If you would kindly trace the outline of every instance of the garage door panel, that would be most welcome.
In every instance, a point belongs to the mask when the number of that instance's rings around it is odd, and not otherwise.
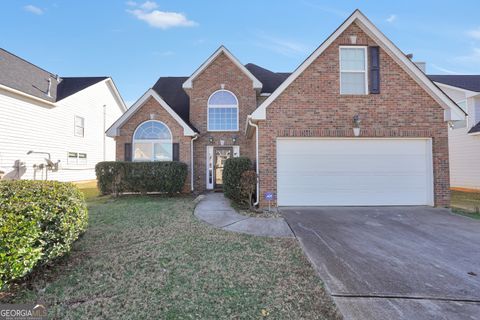
[[[277,141],[277,171],[278,203],[285,206],[290,205],[419,205],[430,204],[430,184],[428,171],[427,140],[401,140],[385,139],[381,140],[345,139],[307,139],[303,140],[290,139]]]

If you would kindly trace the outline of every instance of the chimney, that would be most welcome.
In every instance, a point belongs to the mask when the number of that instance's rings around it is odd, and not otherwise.
[[[417,62],[413,61],[413,54],[411,53],[407,54],[406,57],[410,59],[423,73],[426,73],[426,62]]]

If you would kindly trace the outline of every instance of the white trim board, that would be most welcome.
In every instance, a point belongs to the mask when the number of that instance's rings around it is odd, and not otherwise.
[[[262,83],[242,64],[240,62],[233,54],[222,45],[185,81],[182,86],[185,89],[189,89],[193,87],[193,80],[207,68],[219,55],[223,53],[246,75],[252,80],[253,88],[259,90],[263,87]]]
[[[153,89],[149,89],[140,99],[136,101],[134,105],[132,106],[118,119],[112,125],[106,132],[108,137],[114,137],[119,135],[119,128],[134,115],[137,110],[151,97],[155,99],[183,128],[185,136],[193,136],[196,134],[192,128],[161,98]]]
[[[444,121],[455,120],[463,120],[466,115],[462,109],[458,106],[440,89],[397,47],[360,11],[357,9],[334,32],[331,36],[320,45],[291,75],[251,114],[253,120],[266,120],[266,108],[298,77],[354,22],[384,50],[428,93],[445,109],[444,116]]]

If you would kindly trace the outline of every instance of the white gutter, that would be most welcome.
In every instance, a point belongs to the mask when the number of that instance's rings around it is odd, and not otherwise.
[[[42,99],[20,91],[0,84],[0,89],[11,92],[18,95],[28,98],[35,101],[41,102],[48,105],[52,106],[56,106],[55,105],[54,103],[47,100]]]
[[[191,190],[193,193],[194,189],[194,164],[193,147],[193,141],[197,139],[198,139],[199,135],[197,134],[195,134],[191,140],[191,176]]]
[[[255,128],[256,141],[255,144],[256,168],[257,179],[256,188],[256,203],[255,201],[254,206],[258,205],[260,200],[259,195],[259,178],[258,180],[259,174],[259,150],[258,145],[259,133],[259,129],[258,125],[254,124],[251,119],[251,116],[248,116],[248,123]]]

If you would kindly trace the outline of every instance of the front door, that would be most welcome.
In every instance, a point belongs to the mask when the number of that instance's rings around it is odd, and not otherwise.
[[[215,156],[214,159],[214,163],[215,175],[214,173],[215,188],[222,188],[223,184],[223,170],[224,164],[226,160],[232,157],[233,152],[232,148],[215,148],[214,151]]]

